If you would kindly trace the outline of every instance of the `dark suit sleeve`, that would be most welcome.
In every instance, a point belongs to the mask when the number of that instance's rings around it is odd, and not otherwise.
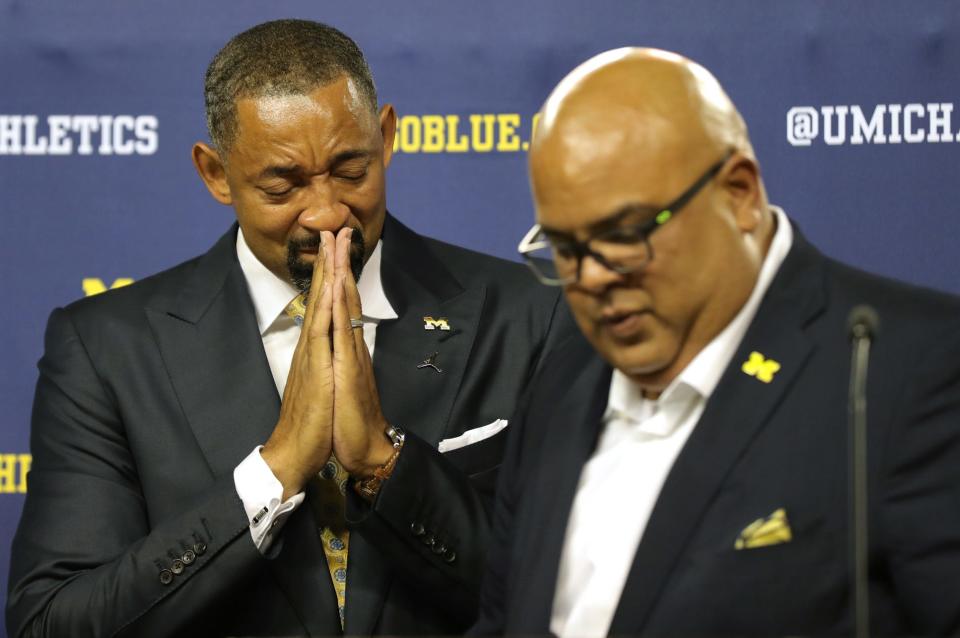
[[[348,519],[353,529],[370,539],[382,556],[403,578],[430,596],[431,604],[446,611],[451,617],[463,619],[468,625],[475,615],[484,554],[489,540],[488,508],[492,499],[492,490],[475,484],[429,444],[413,435],[409,434],[393,474],[371,507],[354,494],[348,498]]]
[[[230,476],[212,485],[196,503],[185,503],[181,514],[167,520],[152,520],[137,480],[137,463],[126,441],[123,419],[106,384],[101,381],[66,311],[56,310],[48,325],[32,419],[31,447],[33,462],[23,515],[13,543],[6,625],[10,636],[154,636],[190,633],[189,619],[225,593],[229,583],[238,581],[260,557],[247,532],[247,520]],[[190,550],[187,562],[168,584],[161,583],[161,573]]]
[[[491,438],[447,454],[440,454],[435,446],[409,434],[392,476],[384,483],[376,501],[370,507],[354,494],[348,495],[347,519],[353,529],[368,538],[402,577],[429,597],[433,606],[446,610],[465,630],[476,618],[481,582],[491,541],[491,514],[495,489],[509,433],[515,426],[511,425]],[[550,351],[575,327],[558,295],[552,308],[548,327],[517,391],[529,383]]]
[[[902,399],[896,402],[898,413],[879,462],[882,468],[879,538],[898,600],[911,624],[909,632],[918,635],[945,635],[960,632],[960,340],[952,325],[947,333],[932,341],[932,346],[911,361],[903,361],[906,382],[902,388]]]

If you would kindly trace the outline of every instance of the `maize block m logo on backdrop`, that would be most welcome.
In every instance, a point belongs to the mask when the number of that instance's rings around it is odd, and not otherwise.
[[[85,297],[93,296],[107,291],[108,289],[104,281],[99,278],[84,278],[82,281],[82,287]],[[123,287],[134,283],[133,278],[118,278],[109,286],[109,290]]]

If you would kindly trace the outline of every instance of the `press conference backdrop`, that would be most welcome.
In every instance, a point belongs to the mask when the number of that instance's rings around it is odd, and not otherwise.
[[[230,36],[259,22],[284,16],[325,20],[350,34],[368,55],[382,100],[393,103],[400,115],[397,150],[388,178],[388,206],[400,219],[422,233],[513,259],[518,239],[533,220],[524,162],[535,114],[551,87],[576,64],[603,50],[630,44],[673,49],[703,63],[720,78],[748,121],[770,195],[824,251],[865,268],[926,285],[960,293],[957,276],[960,134],[960,13],[955,2],[842,1],[766,2],[755,0],[573,1],[569,0],[350,2],[88,2],[0,0],[0,345],[0,573],[5,581],[10,543],[28,484],[30,407],[45,320],[53,307],[133,281],[204,251],[231,224],[232,211],[213,202],[194,173],[188,152],[193,141],[205,138],[201,81],[207,62]]]

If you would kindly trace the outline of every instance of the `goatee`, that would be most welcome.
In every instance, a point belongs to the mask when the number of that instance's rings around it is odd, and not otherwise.
[[[309,263],[301,257],[301,251],[319,252],[320,240],[319,236],[312,236],[301,240],[292,239],[288,242],[287,251],[287,266],[291,280],[295,287],[303,293],[307,293],[310,289],[314,267],[313,263]],[[363,235],[359,228],[354,228],[351,238],[351,245],[349,251],[350,266],[355,281],[359,281],[364,262],[365,246]]]

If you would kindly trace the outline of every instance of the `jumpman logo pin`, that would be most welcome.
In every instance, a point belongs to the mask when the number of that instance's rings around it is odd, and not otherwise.
[[[435,363],[439,352],[434,352],[426,358],[420,363],[417,365],[417,369],[430,368],[434,369],[436,373],[443,373],[442,369],[438,367]]]

